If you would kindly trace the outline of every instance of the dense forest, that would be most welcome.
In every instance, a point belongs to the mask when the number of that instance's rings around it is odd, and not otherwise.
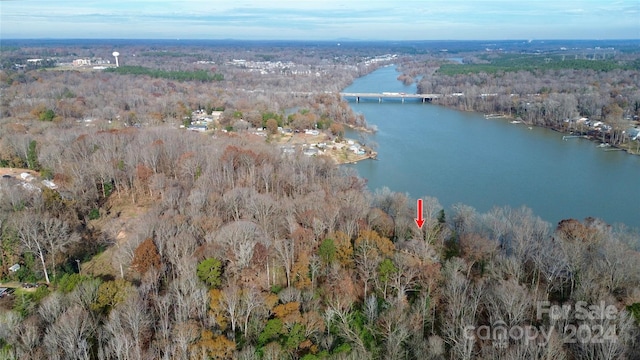
[[[640,235],[624,226],[612,226],[594,218],[564,220],[557,224],[546,223],[526,208],[496,208],[485,214],[461,203],[445,210],[434,197],[423,194],[425,224],[419,229],[414,222],[416,200],[387,189],[368,190],[364,180],[325,157],[288,153],[242,129],[238,120],[260,127],[267,118],[294,128],[331,124],[367,126],[336,93],[353,79],[391,61],[375,57],[390,53],[390,48],[254,48],[250,51],[227,47],[214,52],[190,48],[137,47],[121,63],[157,71],[158,77],[144,71],[104,72],[83,68],[1,69],[0,160],[7,175],[0,178],[0,288],[7,287],[0,300],[0,355],[10,359],[495,359],[637,359],[640,352]],[[621,69],[599,72],[587,69],[454,74],[438,73],[442,54],[412,49],[396,58],[405,76],[418,80],[423,90],[431,92],[465,92],[469,111],[481,102],[467,94],[499,91],[509,78],[509,93],[536,94],[543,84],[549,89],[547,97],[568,96],[557,89],[583,86],[620,92],[614,98],[609,91],[600,104],[620,99],[621,122],[637,94],[638,70]],[[217,129],[200,134],[178,128],[196,110],[223,110]],[[103,56],[96,49],[60,47],[54,51],[74,57]],[[42,50],[19,47],[0,52],[5,57],[33,56]],[[206,71],[208,78],[166,78],[177,73]],[[286,109],[306,109],[289,118]],[[495,84],[493,91],[483,88],[483,81]],[[544,122],[544,115],[525,119]],[[593,113],[603,116],[598,104]],[[601,93],[589,93],[594,101]]]

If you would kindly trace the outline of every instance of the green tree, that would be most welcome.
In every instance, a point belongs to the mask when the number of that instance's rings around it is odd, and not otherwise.
[[[334,241],[331,239],[325,239],[319,247],[318,252],[321,260],[326,264],[330,264],[334,262],[336,258],[336,247]]]
[[[92,277],[75,273],[71,274],[65,274],[56,281],[56,290],[58,290],[65,294],[70,293],[77,287],[80,283],[88,281],[100,281],[98,280],[94,280]]]
[[[397,268],[394,264],[389,258],[385,258],[379,265],[378,268],[379,280],[381,284],[382,282],[383,288],[383,293],[386,300],[388,284],[390,280],[392,275],[398,272]]]
[[[45,169],[41,169],[41,177],[47,180],[52,180],[54,176],[53,170],[49,168],[43,168]]]
[[[2,264],[2,270],[0,270],[0,275],[7,275],[1,271],[13,265],[15,263],[15,259],[18,254],[19,250],[19,240],[16,233],[10,227],[6,226],[5,227],[6,223],[0,220],[0,264]]]
[[[53,121],[53,120],[56,116],[55,112],[51,109],[47,109],[39,114],[38,118],[42,121]]]
[[[57,216],[59,215],[61,211],[65,208],[65,202],[61,195],[57,191],[44,187],[42,193],[42,197],[44,204],[46,210]]]
[[[37,143],[35,140],[31,140],[28,147],[27,156],[27,162],[28,168],[34,170],[38,171],[40,167],[40,166],[37,159]]]
[[[104,282],[99,286],[95,302],[91,304],[91,308],[96,311],[108,314],[115,305],[124,301],[133,288],[131,283],[123,279],[115,279],[117,280]]]
[[[304,333],[305,329],[304,326],[296,322],[291,328],[291,329],[287,335],[286,339],[283,344],[285,349],[290,350],[296,350],[299,346],[305,339],[305,335]]]
[[[637,302],[628,306],[627,307],[627,311],[629,311],[633,316],[638,324],[640,324],[640,303]]]
[[[37,307],[41,300],[45,298],[50,292],[48,288],[44,286],[40,286],[33,292],[21,292],[19,296],[17,296],[13,306],[13,310],[20,314],[22,317],[26,317],[30,314],[35,310],[37,310]]]
[[[89,220],[96,220],[100,218],[100,214],[99,210],[100,209],[94,208],[90,210],[88,216]]]
[[[268,320],[266,325],[264,329],[258,337],[258,343],[263,346],[272,340],[276,339],[285,332],[283,323],[281,319],[276,318]]]
[[[380,263],[378,267],[379,277],[381,282],[388,282],[391,276],[392,275],[398,271],[398,270],[390,259],[386,258]]]
[[[211,288],[216,288],[220,286],[221,282],[222,264],[220,260],[213,258],[207,258],[198,264],[197,269],[197,276]]]

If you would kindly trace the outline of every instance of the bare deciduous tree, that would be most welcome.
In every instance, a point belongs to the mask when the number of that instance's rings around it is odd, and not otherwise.
[[[443,316],[444,326],[443,335],[444,341],[448,343],[451,348],[450,354],[457,359],[470,359],[474,357],[475,341],[473,335],[468,333],[468,327],[473,326],[477,326],[477,319],[479,308],[481,301],[482,285],[478,284],[473,284],[465,275],[467,272],[467,264],[461,259],[453,258],[446,263],[443,270],[445,274],[445,282],[442,295],[446,307]]]
[[[378,265],[380,264],[381,259],[375,245],[368,241],[362,241],[356,249],[355,254],[355,262],[358,275],[363,284],[364,299],[367,299],[369,284],[375,277]]]
[[[242,311],[241,307],[243,307],[241,303],[242,299],[241,289],[235,284],[231,284],[223,288],[220,300],[220,305],[222,309],[226,312],[227,317],[230,321],[232,334],[235,334],[237,324],[241,319]]]
[[[51,359],[90,359],[92,351],[92,344],[91,339],[94,335],[96,325],[88,311],[77,306],[73,306],[63,313],[54,324],[48,327],[43,340],[45,346]]]
[[[291,287],[291,271],[294,263],[295,257],[295,249],[294,240],[286,238],[284,239],[280,239],[275,242],[274,246],[277,256],[278,256],[285,271],[287,287]]]
[[[70,226],[65,222],[57,218],[29,214],[16,220],[15,226],[20,239],[25,251],[32,253],[40,260],[43,270],[46,282],[50,284],[49,271],[48,267],[54,269],[57,262],[57,256],[69,245],[75,243],[80,240],[79,235],[71,230]]]

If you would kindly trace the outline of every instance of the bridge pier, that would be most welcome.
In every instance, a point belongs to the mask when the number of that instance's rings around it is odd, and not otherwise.
[[[382,101],[382,99],[380,96],[379,98],[379,103],[383,102]]]
[[[358,95],[356,98],[356,103],[359,103],[360,102],[360,98]]]
[[[402,103],[406,102],[405,101],[405,99],[403,96],[401,99]]]

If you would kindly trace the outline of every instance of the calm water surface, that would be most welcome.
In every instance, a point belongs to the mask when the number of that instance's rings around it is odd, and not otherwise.
[[[562,140],[562,134],[549,130],[511,124],[506,119],[486,119],[480,114],[455,111],[436,105],[416,102],[384,101],[381,105],[377,99],[358,103],[351,102],[352,108],[365,116],[369,124],[377,127],[379,131],[364,141],[376,143],[379,161],[369,160],[348,166],[355,168],[362,177],[366,178],[371,191],[385,186],[394,191],[407,193],[413,198],[428,196],[437,197],[446,210],[456,203],[468,204],[483,213],[495,206],[529,207],[540,217],[554,224],[565,218],[583,219],[589,216],[598,217],[612,224],[621,222],[631,227],[640,228],[640,156],[633,156],[621,151],[603,151],[593,142],[581,139]],[[405,86],[395,78],[399,75],[394,67],[385,67],[354,82],[345,92],[397,92],[416,93],[415,85]],[[351,137],[359,136],[350,132]]]

